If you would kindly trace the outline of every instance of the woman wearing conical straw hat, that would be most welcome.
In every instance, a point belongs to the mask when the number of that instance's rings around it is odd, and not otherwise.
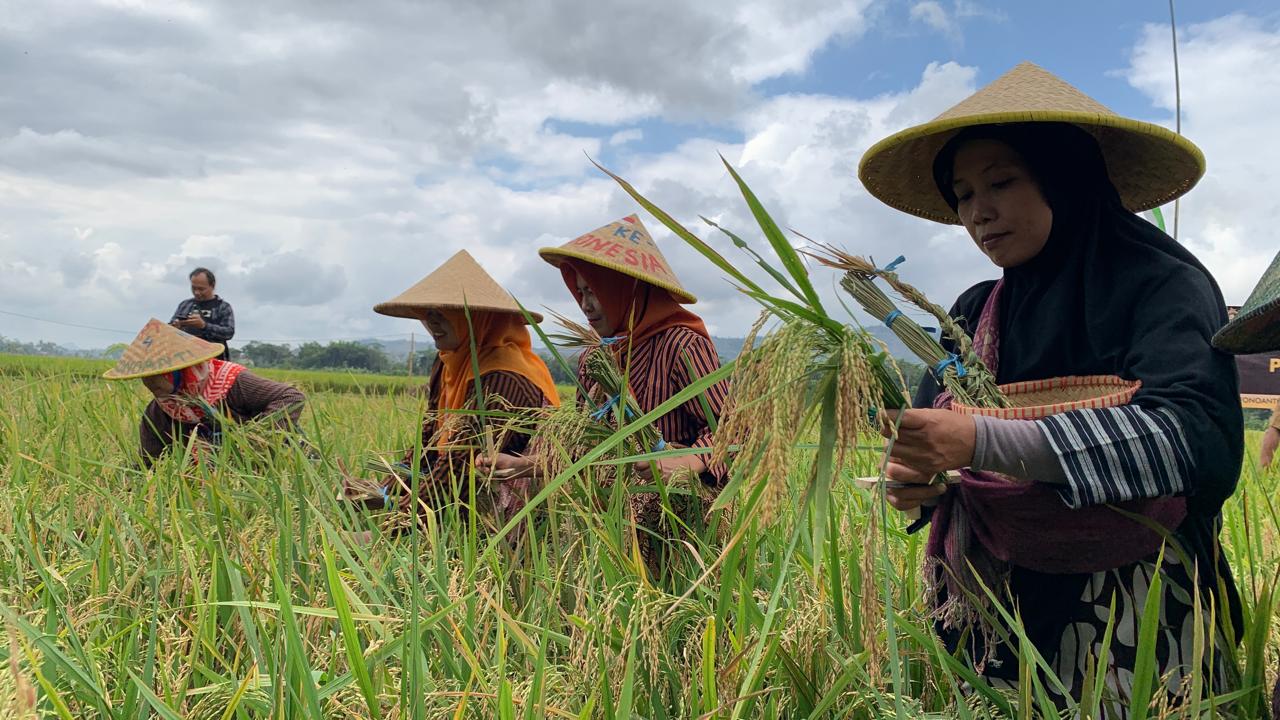
[[[541,248],[540,257],[559,269],[563,280],[594,331],[610,342],[640,410],[647,413],[699,378],[719,368],[719,356],[702,319],[684,307],[697,299],[683,287],[640,220],[634,214],[592,231],[558,247]],[[661,417],[654,423],[665,448],[711,448],[712,432],[706,409],[718,418],[727,397],[728,383],[723,381]],[[681,474],[696,476],[707,491],[719,490],[726,475],[726,468],[709,466],[706,455],[682,455],[634,465],[640,483],[652,484],[654,468],[669,482]],[[658,568],[660,552],[655,537],[667,534],[658,493],[635,493],[630,496],[632,512],[639,527],[639,546],[650,568]],[[585,364],[579,364],[579,382],[590,398],[597,389],[597,383],[587,376]],[[685,495],[671,495],[676,511],[686,515],[692,512]]]
[[[1233,354],[1250,354],[1280,351],[1280,253],[1275,258],[1246,301],[1229,323],[1213,337],[1214,347]],[[1280,404],[1277,405],[1264,431],[1260,445],[1259,464],[1264,468],[1269,467],[1280,444]]]
[[[534,351],[521,307],[466,251],[460,251],[431,273],[398,296],[373,307],[380,314],[419,320],[431,335],[438,353],[429,375],[429,413],[421,423],[421,446],[407,450],[402,463],[409,469],[416,455],[421,473],[416,498],[409,493],[410,478],[392,476],[380,484],[374,506],[400,490],[400,508],[421,513],[456,500],[469,507],[467,470],[473,457],[496,451],[519,457],[528,443],[527,428],[518,428],[512,417],[527,409],[560,405],[556,387],[545,363]],[[523,492],[522,482],[494,479],[492,509],[505,516],[520,508]],[[360,483],[345,478],[344,495],[355,500]],[[478,366],[481,403],[476,401],[475,370]]]
[[[1213,345],[1219,349],[1232,354],[1248,354],[1280,351],[1280,253],[1278,253],[1238,313],[1213,337]],[[1277,405],[1264,430],[1260,446],[1259,464],[1265,468],[1269,466],[1280,443],[1280,404]],[[1272,689],[1271,708],[1272,719],[1280,720],[1280,677]]]
[[[1223,673],[1225,651],[1241,629],[1241,603],[1218,540],[1222,505],[1235,489],[1242,461],[1242,420],[1232,359],[1210,347],[1210,337],[1227,319],[1217,283],[1191,253],[1135,213],[1166,203],[1190,190],[1203,173],[1203,156],[1191,142],[1163,128],[1119,117],[1047,71],[1025,62],[929,123],[897,133],[867,150],[858,173],[869,192],[893,207],[932,221],[963,225],[978,249],[1002,274],[963,292],[952,310],[1001,384],[1075,376],[1113,375],[1142,383],[1128,404],[1075,410],[1031,421],[976,417],[951,410],[950,396],[927,376],[911,410],[904,413],[886,475],[907,488],[890,490],[890,502],[902,510],[936,500],[927,553],[939,632],[952,649],[961,643],[994,686],[1018,684],[1018,641],[1001,642],[981,618],[984,583],[1020,613],[1027,636],[1061,681],[1043,685],[1062,706],[1070,704],[1060,687],[1078,700],[1093,659],[1099,657],[1114,596],[1116,622],[1107,671],[1112,717],[1124,717],[1133,683],[1139,624],[1153,574],[1164,582],[1155,667],[1175,702],[1182,678],[1197,672],[1218,694],[1234,689]],[[1195,624],[1217,648],[1214,667],[1191,656]],[[927,484],[934,473],[961,469],[964,480],[957,486]],[[1135,515],[1173,531],[1161,562],[1162,537]]]
[[[153,318],[145,325],[114,367],[103,375],[110,380],[140,379],[154,397],[144,411],[139,428],[141,458],[148,467],[171,445],[183,446],[193,434],[203,443],[217,445],[222,421],[229,419],[239,422],[262,421],[280,429],[295,429],[305,403],[305,395],[293,386],[259,377],[238,364],[217,359],[224,351],[224,347],[195,337]]]

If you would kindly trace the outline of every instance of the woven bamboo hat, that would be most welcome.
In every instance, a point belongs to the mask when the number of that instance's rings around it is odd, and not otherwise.
[[[208,342],[180,330],[157,319],[151,318],[123,353],[116,365],[104,373],[103,377],[112,380],[123,380],[158,375],[183,369],[217,357],[223,353],[225,347],[221,344]]]
[[[667,290],[678,303],[693,304],[697,298],[683,287],[654,241],[636,215],[631,215],[587,233],[559,247],[546,247],[539,250],[540,257],[559,268],[565,259],[573,258],[615,271]]]
[[[962,129],[980,125],[1041,122],[1071,122],[1093,135],[1100,147],[1110,177],[1127,209],[1136,213],[1165,204],[1189,191],[1204,173],[1204,156],[1192,142],[1163,127],[1122,117],[1034,63],[1024,62],[929,122],[898,132],[872,146],[864,155],[859,166],[859,177],[870,193],[893,208],[940,223],[959,224],[958,218],[936,188],[932,170],[938,151]]]
[[[1280,252],[1273,261],[1233,320],[1216,333],[1212,340],[1213,345],[1224,351],[1236,354],[1250,354],[1280,350]]]
[[[394,298],[374,306],[373,310],[379,314],[420,320],[425,310],[435,308],[480,310],[512,313],[523,316],[520,306],[509,293],[489,275],[466,250],[458,252],[437,269]],[[543,321],[540,314],[530,311],[529,315],[537,322]]]

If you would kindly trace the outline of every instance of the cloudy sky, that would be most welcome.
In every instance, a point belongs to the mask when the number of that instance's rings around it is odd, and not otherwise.
[[[885,135],[931,117],[1026,58],[1038,62],[1120,113],[1173,127],[1175,92],[1166,1],[1030,3],[983,0],[680,0],[296,1],[0,0],[0,336],[99,347],[129,338],[152,314],[166,319],[186,293],[186,271],[199,263],[213,268],[238,317],[237,342],[408,336],[410,322],[370,311],[465,247],[527,305],[573,310],[557,272],[537,259],[536,247],[560,243],[638,209],[584,154],[598,158],[733,258],[741,257],[696,220],[700,213],[742,232],[754,227],[716,153],[735,164],[782,224],[877,259],[906,254],[902,273],[942,304],[995,271],[958,230],[897,214],[867,195],[854,175],[861,152]],[[1209,174],[1181,205],[1180,237],[1215,273],[1229,301],[1241,301],[1276,251],[1280,152],[1275,120],[1280,111],[1280,14],[1269,1],[1180,3],[1178,19],[1183,131],[1206,151]],[[716,335],[742,335],[756,312],[707,263],[645,218]],[[818,268],[814,277],[830,292],[831,280]]]

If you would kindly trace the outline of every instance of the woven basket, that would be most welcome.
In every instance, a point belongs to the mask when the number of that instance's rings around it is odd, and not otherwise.
[[[1072,376],[1006,384],[998,386],[1014,406],[1007,408],[976,407],[953,402],[951,409],[966,415],[980,415],[1004,419],[1034,420],[1078,409],[1115,407],[1128,404],[1141,386],[1141,381],[1131,381],[1112,375]]]

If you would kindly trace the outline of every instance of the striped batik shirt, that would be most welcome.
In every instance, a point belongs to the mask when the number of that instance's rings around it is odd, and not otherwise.
[[[641,410],[647,413],[695,381],[720,367],[719,355],[710,339],[686,327],[676,326],[661,331],[642,339],[630,348],[629,385]],[[710,387],[700,397],[695,397],[657,419],[655,426],[668,446],[710,448],[713,443],[712,419],[718,419],[727,399],[729,384],[723,379]],[[726,468],[712,466],[703,480],[719,485],[727,476]],[[598,385],[586,376],[584,364],[580,358],[578,372],[579,382],[591,395]],[[621,362],[626,363],[628,359],[624,351]],[[712,414],[709,419],[703,401]]]
[[[1076,410],[1048,417],[1037,421],[1062,465],[1067,481],[1060,491],[1065,502],[1072,508],[1176,495],[1186,493],[1193,470],[1193,461],[1182,425],[1172,411],[1166,408],[1146,409],[1133,404],[1113,408]]]

